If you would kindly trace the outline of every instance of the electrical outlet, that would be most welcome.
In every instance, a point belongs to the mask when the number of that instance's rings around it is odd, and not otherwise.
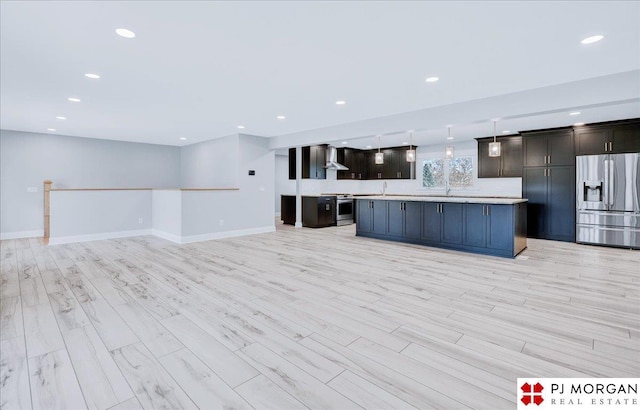
[[[139,218],[138,220],[138,224],[143,224],[143,218]]]
[[[219,226],[224,226],[224,221],[225,220],[221,219],[219,221]]]
[[[27,187],[27,192],[30,193],[36,193],[38,192],[38,188],[36,187]]]

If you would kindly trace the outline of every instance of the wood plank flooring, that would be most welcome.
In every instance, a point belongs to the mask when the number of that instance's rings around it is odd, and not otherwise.
[[[176,409],[181,408],[224,409],[381,409],[474,408],[478,402],[487,409],[515,408],[517,377],[637,377],[640,373],[640,252],[529,239],[529,248],[513,260],[355,237],[355,225],[316,230],[279,225],[273,233],[177,246],[154,236],[50,246],[33,239],[0,241],[0,409]]]

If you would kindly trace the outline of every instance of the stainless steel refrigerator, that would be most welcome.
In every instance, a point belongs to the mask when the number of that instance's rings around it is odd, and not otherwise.
[[[577,197],[576,232],[576,242],[640,249],[640,152],[630,154],[616,154],[577,156],[576,161],[576,193]]]

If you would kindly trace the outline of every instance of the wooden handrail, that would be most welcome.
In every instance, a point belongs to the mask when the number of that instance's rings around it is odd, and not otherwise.
[[[52,181],[46,179],[44,182],[44,191],[43,189],[44,195],[44,238],[47,239],[50,237],[50,193],[51,189]]]

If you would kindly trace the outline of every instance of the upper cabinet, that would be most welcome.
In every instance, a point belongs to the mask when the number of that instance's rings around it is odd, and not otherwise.
[[[493,137],[478,139],[478,178],[516,177],[521,177],[523,164],[522,137],[518,136],[510,136],[506,137],[497,137],[496,141],[501,143],[501,156],[497,157],[489,157],[489,143],[493,142]]]
[[[360,180],[367,179],[367,169],[365,159],[365,151],[349,148],[337,148],[337,155],[338,163],[346,166],[349,170],[341,170],[337,171],[337,179],[343,179]]]
[[[325,167],[326,163],[326,157],[327,145],[317,145],[315,146],[310,146],[302,147],[302,174],[301,178],[306,179],[326,179],[326,171]],[[289,179],[296,179],[296,148],[289,148]]]
[[[575,128],[576,138],[576,155],[592,155],[614,153],[627,153],[640,152],[640,120],[629,120],[620,122],[582,126]]]
[[[547,130],[527,132],[523,132],[523,151],[524,167],[555,166],[574,165],[575,161],[573,131],[570,129],[555,129],[553,130]]]

